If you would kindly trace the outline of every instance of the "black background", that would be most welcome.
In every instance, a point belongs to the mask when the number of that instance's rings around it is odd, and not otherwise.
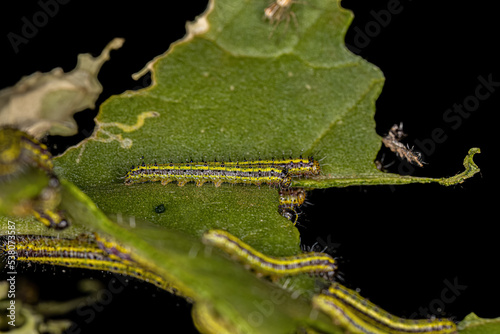
[[[498,198],[494,172],[496,133],[500,88],[484,101],[455,130],[442,118],[448,109],[474,96],[480,76],[499,82],[496,12],[494,5],[462,1],[433,3],[402,0],[397,8],[401,9],[382,25],[375,19],[395,1],[359,1],[343,0],[342,5],[356,14],[346,37],[346,43],[352,51],[379,67],[387,78],[377,105],[377,132],[383,136],[393,124],[403,122],[409,145],[427,141],[438,128],[445,132],[446,139],[424,154],[425,168],[412,171],[414,175],[439,177],[453,175],[463,170],[462,161],[470,147],[480,147],[483,152],[474,159],[482,169],[480,174],[460,185],[446,187],[433,184],[426,185],[354,187],[312,191],[301,216],[299,228],[305,245],[322,244],[341,261],[341,276],[348,287],[361,289],[361,294],[399,316],[409,317],[423,307],[439,316],[433,308],[440,302],[447,280],[464,286],[452,302],[444,303],[443,314],[459,320],[472,311],[484,317],[500,317],[498,277],[499,250],[493,201]],[[77,54],[87,52],[98,55],[104,46],[115,37],[123,37],[127,40],[120,50],[112,52],[110,61],[103,66],[99,78],[104,88],[97,104],[115,94],[149,85],[148,77],[133,81],[129,76],[142,68],[146,62],[165,51],[170,44],[184,35],[185,22],[203,12],[206,4],[202,1],[163,2],[161,10],[155,2],[143,1],[129,5],[120,2],[104,7],[103,2],[73,0],[59,7],[58,11],[16,54],[7,37],[8,32],[20,33],[23,16],[29,18],[42,9],[37,2],[3,4],[0,13],[0,88],[13,85],[23,76],[38,71],[46,72],[56,67],[69,71],[75,67]],[[163,325],[184,326],[186,332],[193,328],[189,313],[190,307],[184,301],[133,279],[124,292],[115,295],[110,303],[88,325],[76,312],[73,319],[85,332],[102,330],[108,327],[129,332],[151,324],[149,319],[161,319]],[[36,280],[42,287],[42,297],[53,296],[56,290],[63,299],[68,297],[78,278],[90,276],[88,272],[42,268],[28,269],[27,279]],[[80,133],[72,138],[49,138],[48,142],[57,153],[92,133],[95,111],[84,111],[75,116],[80,125]],[[387,169],[394,172],[409,170],[387,152],[384,163],[396,162]],[[93,277],[107,284],[111,277],[92,272]],[[361,44],[361,31],[366,34]]]

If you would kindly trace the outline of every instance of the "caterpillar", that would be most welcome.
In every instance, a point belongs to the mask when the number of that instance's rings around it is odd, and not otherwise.
[[[298,214],[296,210],[305,202],[306,194],[305,189],[301,188],[291,188],[289,189],[280,189],[279,194],[280,197],[279,202],[279,211],[281,215],[288,219],[292,221],[296,224],[298,219]]]
[[[264,166],[262,167],[253,167],[227,166],[223,163],[218,164],[198,162],[183,164],[157,164],[149,165],[143,164],[130,170],[125,177],[125,184],[130,185],[136,183],[152,182],[161,181],[162,186],[177,180],[179,186],[183,186],[189,182],[195,182],[197,186],[201,186],[207,182],[213,182],[216,187],[218,187],[225,182],[234,184],[238,183],[260,185],[264,183],[274,186],[285,188],[289,187],[291,183],[291,176],[283,169]]]
[[[337,262],[328,254],[313,252],[287,257],[271,257],[259,252],[230,233],[223,230],[210,230],[204,234],[202,239],[205,244],[214,246],[219,248],[230,255],[240,260],[246,266],[252,269],[260,275],[275,278],[306,273],[313,275],[317,275],[332,281],[337,268]]]
[[[34,263],[85,269],[100,270],[129,276],[151,283],[160,288],[173,293],[178,291],[173,287],[160,276],[144,268],[132,261],[111,255],[98,245],[94,236],[90,235],[81,235],[74,239],[66,239],[44,236],[22,235],[17,235],[15,246],[17,254],[16,260],[23,263]],[[7,250],[5,242],[0,249],[4,252]]]
[[[179,186],[183,186],[189,182],[195,182],[197,186],[201,186],[207,182],[213,182],[217,188],[224,182],[231,183],[239,183],[259,185],[264,183],[283,188],[288,188],[291,183],[291,177],[306,177],[320,174],[320,167],[318,162],[313,157],[305,159],[301,157],[292,159],[279,159],[247,161],[247,160],[235,162],[230,161],[226,162],[200,162],[157,164],[147,164],[143,163],[137,167],[133,166],[131,170],[125,175],[125,184],[128,185],[136,183],[151,182],[160,182],[164,185],[177,180]]]
[[[62,212],[56,209],[60,202],[59,189],[60,184],[58,179],[53,173],[53,169],[52,156],[47,147],[36,139],[23,131],[9,127],[0,128],[0,177],[7,177],[21,171],[24,166],[30,166],[42,169],[46,173],[49,178],[49,185],[43,189],[39,196],[34,200],[31,209],[31,213],[35,218],[48,227],[60,229],[66,228],[69,224]]]
[[[0,128],[0,176],[5,176],[14,173],[19,170],[22,165],[32,165],[40,168],[44,170],[48,173],[52,173],[53,167],[52,156],[48,150],[47,146],[41,143],[31,136],[20,130],[9,127]]]
[[[347,288],[337,283],[333,283],[328,289],[319,295],[313,296],[313,306],[330,316],[336,323],[345,327],[350,333],[363,334],[393,334],[416,333],[439,334],[448,334],[457,333],[457,327],[453,321],[446,319],[429,319],[413,320],[400,318],[389,313],[363,298],[358,293]]]

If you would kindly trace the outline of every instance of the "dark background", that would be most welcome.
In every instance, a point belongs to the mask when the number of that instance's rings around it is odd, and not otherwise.
[[[348,287],[361,289],[361,294],[399,316],[410,317],[421,308],[440,316],[437,306],[441,306],[443,315],[459,320],[472,311],[483,317],[500,317],[498,264],[500,257],[495,225],[498,220],[492,202],[498,198],[494,172],[496,117],[500,93],[496,91],[478,105],[455,130],[443,117],[446,111],[474,96],[480,76],[500,82],[498,41],[497,12],[493,4],[480,4],[468,1],[429,3],[401,0],[396,13],[384,16],[395,1],[359,1],[343,0],[342,5],[356,14],[346,37],[346,43],[352,51],[379,67],[387,79],[377,105],[377,132],[383,136],[394,123],[403,122],[409,145],[427,142],[437,128],[447,137],[431,149],[424,147],[425,169],[413,168],[412,175],[440,177],[451,176],[463,170],[462,161],[470,147],[480,147],[483,152],[474,159],[482,169],[480,174],[460,185],[446,187],[433,184],[427,185],[352,187],[341,189],[317,190],[310,193],[299,222],[304,245],[310,246],[317,242],[319,247],[337,256],[341,262],[341,276]],[[9,32],[20,33],[23,16],[30,18],[42,8],[37,2],[3,4],[0,13],[0,88],[13,85],[23,76],[38,71],[46,72],[56,67],[69,71],[75,67],[77,54],[88,52],[98,56],[104,46],[115,37],[123,37],[127,40],[120,50],[112,52],[110,61],[103,66],[99,78],[104,88],[97,105],[112,95],[149,85],[147,76],[136,82],[130,76],[184,35],[185,22],[203,12],[206,2],[200,1],[163,2],[160,10],[154,2],[143,1],[132,6],[119,3],[105,8],[102,1],[69,1],[60,5],[56,14],[16,53],[6,37]],[[99,331],[109,326],[130,332],[158,316],[165,324],[176,324],[191,328],[190,307],[183,299],[172,296],[146,284],[131,280],[124,293],[117,294],[89,325],[75,312],[73,320],[86,332]],[[89,276],[88,272],[65,269],[64,278],[61,269],[39,268],[27,269],[26,279],[39,281],[43,298],[57,290],[64,300],[80,278]],[[97,110],[75,115],[80,125],[80,133],[72,138],[49,138],[48,143],[56,153],[88,136],[92,131]],[[389,171],[408,173],[410,169],[386,151],[384,161]],[[107,284],[112,276],[92,272],[93,278]],[[454,294],[447,290],[447,281],[462,286]]]

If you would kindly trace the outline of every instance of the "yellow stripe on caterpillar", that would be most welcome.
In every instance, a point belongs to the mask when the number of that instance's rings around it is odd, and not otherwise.
[[[153,182],[160,182],[165,185],[171,182],[177,181],[179,186],[183,186],[189,182],[195,182],[197,186],[201,186],[207,182],[213,182],[217,188],[223,183],[237,183],[258,185],[265,184],[287,188],[291,183],[291,178],[286,171],[278,168],[266,167],[244,167],[232,166],[228,167],[223,164],[215,165],[208,163],[190,163],[188,164],[179,164],[149,165],[143,164],[130,170],[125,177],[125,184],[128,185],[136,183]]]
[[[16,260],[19,262],[61,266],[84,269],[100,270],[130,276],[153,284],[160,288],[173,293],[179,293],[176,289],[162,277],[134,262],[118,256],[112,256],[99,246],[93,235],[81,235],[74,239],[62,239],[53,237],[41,236],[17,235],[15,245],[17,256]],[[6,253],[6,244],[4,243],[1,250]]]
[[[230,255],[235,257],[245,265],[250,267],[258,273],[265,276],[278,277],[295,275],[305,273],[314,275],[318,275],[330,280],[334,277],[337,266],[336,261],[329,255],[324,253],[310,252],[288,257],[271,257],[259,252],[233,235],[223,230],[210,230],[203,235],[203,242],[221,249]]]
[[[333,283],[328,290],[318,295],[313,297],[313,306],[330,316],[334,322],[346,328],[350,333],[357,334],[395,334],[414,333],[437,334],[450,334],[457,333],[457,329],[455,323],[447,319],[429,319],[413,320],[400,318],[391,314],[365,299],[361,297],[358,293],[347,288],[337,283]]]
[[[22,168],[23,165],[29,165],[41,168],[47,172],[52,172],[53,169],[52,156],[48,150],[47,146],[37,140],[33,137],[22,131],[11,127],[0,128],[0,176],[5,176],[14,173]]]
[[[297,223],[299,214],[297,211],[300,206],[305,202],[306,194],[305,189],[301,188],[291,188],[287,189],[280,189],[279,194],[279,207],[278,209],[280,214],[294,223],[294,225]]]
[[[46,226],[50,228],[63,229],[69,226],[68,222],[64,216],[60,211],[56,212],[49,209],[45,209],[39,210],[35,209],[33,212],[34,217],[40,222]]]
[[[30,202],[30,206],[26,211],[31,212],[35,218],[49,228],[63,229],[70,225],[61,212],[57,210],[60,200],[60,184],[58,178],[54,175],[53,170],[52,156],[46,145],[21,130],[9,127],[0,128],[0,179],[4,177],[6,178],[22,171],[25,166],[29,166],[41,169],[46,173],[49,178],[49,185],[43,189],[39,195]]]
[[[312,157],[306,158],[298,157],[300,158],[280,159],[254,160],[247,160],[235,162],[224,162],[223,164],[228,167],[240,166],[241,167],[253,167],[251,168],[262,167],[260,168],[268,167],[286,170],[290,176],[310,176],[319,175],[321,170],[320,167],[319,162]],[[221,163],[211,162],[208,164],[219,164]]]

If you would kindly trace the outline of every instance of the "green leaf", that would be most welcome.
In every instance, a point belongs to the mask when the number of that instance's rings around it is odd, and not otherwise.
[[[480,171],[480,170],[473,160],[474,155],[480,153],[480,148],[471,148],[463,161],[464,171],[454,176],[450,177],[437,178],[417,177],[404,175],[400,175],[388,173],[373,173],[344,176],[319,177],[315,179],[305,179],[296,181],[295,185],[312,188],[322,188],[337,187],[355,185],[380,185],[384,184],[397,185],[401,185],[413,183],[438,183],[447,186],[458,184],[473,176]]]

